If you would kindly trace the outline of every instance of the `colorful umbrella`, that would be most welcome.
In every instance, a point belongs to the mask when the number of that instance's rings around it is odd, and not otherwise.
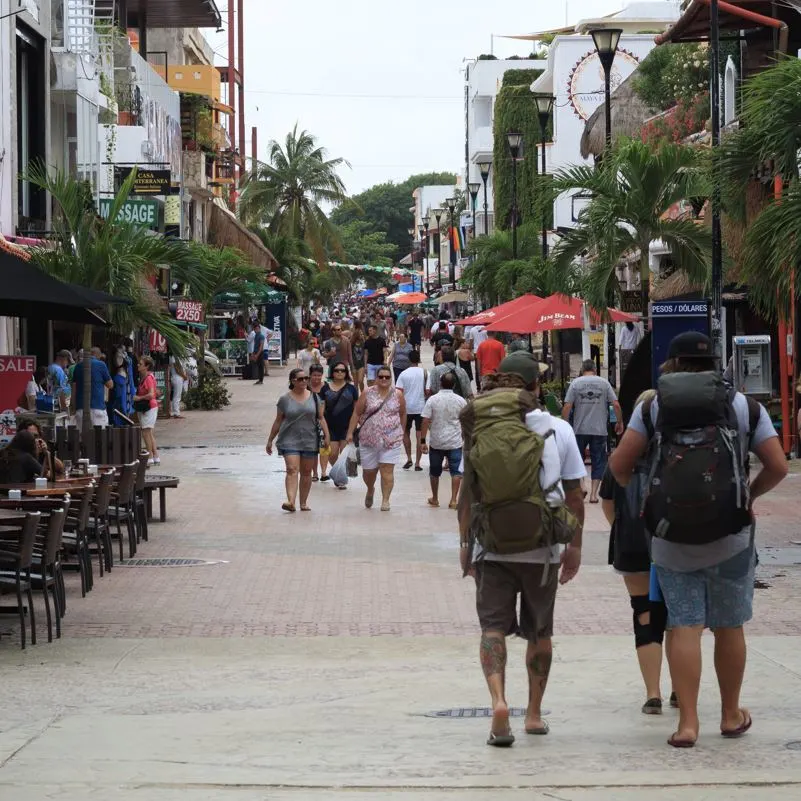
[[[527,334],[549,330],[584,328],[584,312],[585,302],[581,299],[556,294],[534,304],[519,309],[488,325],[486,330]],[[638,318],[615,309],[608,310],[612,322],[636,322]],[[600,315],[592,309],[591,313],[594,323],[600,321]]]
[[[419,292],[413,292],[409,293],[400,293],[402,297],[399,297],[394,301],[398,304],[412,305],[421,303],[427,300],[427,296],[423,293]]]
[[[460,325],[470,326],[473,325],[487,325],[500,320],[500,318],[524,308],[528,307],[535,303],[539,302],[543,299],[533,294],[528,294],[478,313],[459,322]]]

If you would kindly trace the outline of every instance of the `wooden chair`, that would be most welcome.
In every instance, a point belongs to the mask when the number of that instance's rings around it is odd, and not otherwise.
[[[0,547],[0,568],[4,568],[0,575],[0,586],[14,590],[17,598],[17,610],[19,614],[21,649],[26,649],[26,607],[23,601],[23,591],[27,597],[27,611],[30,617],[32,644],[36,645],[36,632],[31,577],[31,572],[37,529],[40,523],[41,513],[26,513],[24,523],[19,527],[16,545],[6,537]]]
[[[148,521],[145,482],[147,471],[149,454],[144,452],[139,456],[135,488],[134,509],[135,507],[135,521],[137,532],[137,543],[141,540],[148,541]]]
[[[104,576],[104,568],[110,572],[113,565],[113,557],[109,518],[109,508],[115,475],[111,472],[100,474],[92,505],[92,512],[88,522],[88,529],[93,536],[96,547],[94,551],[89,543],[89,553],[96,552],[98,557],[100,576]]]
[[[138,467],[138,461],[123,465],[116,485],[111,494],[111,504],[109,508],[109,516],[114,518],[116,524],[117,536],[120,542],[120,561],[124,559],[123,537],[121,526],[124,521],[126,525],[129,548],[129,558],[133,557],[136,552],[135,511],[134,504],[136,475]]]
[[[93,588],[93,572],[92,563],[88,540],[89,523],[96,487],[92,485],[81,489],[76,502],[70,509],[66,520],[62,542],[62,551],[67,555],[75,555],[76,563],[65,563],[62,568],[69,569],[77,569],[81,578],[81,588],[82,598]]]

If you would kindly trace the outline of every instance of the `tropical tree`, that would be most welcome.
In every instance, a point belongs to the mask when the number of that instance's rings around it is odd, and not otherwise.
[[[298,131],[297,124],[287,136],[283,146],[275,140],[270,142],[268,163],[258,162],[245,179],[239,207],[240,216],[246,223],[266,225],[272,233],[292,236],[305,241],[320,264],[324,264],[327,251],[337,246],[338,238],[336,228],[327,217],[320,204],[336,204],[346,201],[345,186],[337,171],[342,167],[350,165],[342,158],[329,159],[324,148],[318,146],[316,138],[306,130]]]
[[[153,235],[141,227],[118,221],[118,216],[132,189],[136,171],[132,171],[112,201],[107,221],[96,214],[84,184],[58,171],[50,172],[43,164],[34,164],[24,178],[49,193],[54,203],[52,227],[54,236],[51,246],[33,249],[32,258],[44,271],[61,280],[104,292],[129,300],[129,304],[111,306],[106,315],[115,330],[126,334],[138,326],[145,326],[156,330],[164,336],[172,350],[179,354],[183,353],[189,337],[168,314],[166,307],[155,294],[149,280],[160,266],[188,266],[188,250],[182,241]],[[83,426],[85,435],[91,431],[90,394],[87,389],[83,394]],[[83,352],[88,355],[92,346],[92,325],[85,325],[83,332]],[[91,386],[91,359],[83,358],[84,388]]]
[[[739,265],[739,279],[749,286],[750,299],[765,314],[788,314],[793,287],[797,297],[801,290],[799,270],[801,263],[801,189],[798,154],[801,149],[801,59],[788,57],[750,79],[744,86],[739,129],[724,138],[718,151],[719,159],[717,163],[723,191],[724,208],[728,216],[746,227]],[[776,186],[765,191],[758,182],[753,180],[755,174],[766,173],[776,179]],[[766,200],[765,195],[773,188],[775,197]]]
[[[641,141],[621,140],[597,168],[586,166],[571,166],[557,173],[552,184],[554,197],[565,192],[578,190],[592,198],[580,212],[576,227],[566,232],[554,248],[551,258],[551,271],[557,283],[579,259],[586,265],[583,287],[584,298],[595,308],[604,309],[617,289],[616,268],[624,258],[635,258],[639,261],[642,313],[647,315],[650,290],[649,249],[652,242],[660,240],[669,251],[676,268],[684,270],[692,282],[706,286],[709,282],[712,238],[710,229],[696,220],[694,213],[668,216],[668,212],[676,212],[681,201],[689,201],[698,209],[709,194],[709,181],[702,154],[697,150],[683,145],[665,144],[655,150]]]
[[[543,296],[550,294],[554,291],[567,291],[575,271],[571,264],[569,268],[570,275],[564,276],[557,286],[541,256],[541,228],[532,223],[522,226],[518,231],[518,258],[514,259],[511,232],[504,230],[497,230],[490,235],[476,238],[468,246],[470,261],[463,274],[461,281],[465,286],[470,286],[486,305],[493,306],[528,292]]]
[[[282,280],[286,285],[286,290],[295,305],[302,305],[306,303],[309,288],[313,277],[320,268],[310,257],[310,252],[306,242],[293,236],[280,233],[274,233],[262,227],[250,228],[271,252],[277,263],[273,275]]]

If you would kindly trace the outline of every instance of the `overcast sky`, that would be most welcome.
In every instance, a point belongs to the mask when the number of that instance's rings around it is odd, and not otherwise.
[[[269,139],[283,140],[295,123],[313,133],[331,155],[346,158],[353,168],[341,171],[349,193],[354,194],[374,184],[389,180],[401,181],[413,173],[432,171],[464,172],[464,61],[489,52],[494,40],[495,56],[528,55],[531,43],[499,38],[503,34],[522,34],[565,25],[566,15],[572,25],[580,19],[611,13],[623,7],[623,0],[530,0],[289,0],[245,0],[245,72],[248,155],[251,125],[258,126],[259,158],[265,159]],[[225,34],[206,33],[220,57],[217,63],[226,63]],[[232,0],[217,0],[221,10]]]

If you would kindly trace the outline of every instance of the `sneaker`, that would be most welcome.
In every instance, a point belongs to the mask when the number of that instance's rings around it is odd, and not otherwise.
[[[156,457],[153,461],[154,465],[160,465],[161,463],[161,461],[159,457]]]
[[[152,466],[156,464],[155,460],[153,458],[149,458],[147,464],[149,465],[147,466]]]

